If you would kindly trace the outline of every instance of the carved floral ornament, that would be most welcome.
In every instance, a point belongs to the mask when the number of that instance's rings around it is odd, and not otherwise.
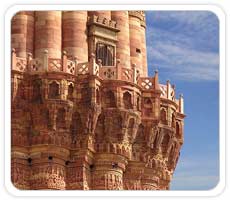
[[[18,56],[23,50],[12,51],[11,57],[12,61],[12,122],[11,126],[12,136],[12,182],[18,189],[30,189],[89,190],[93,189],[118,190],[147,190],[168,189],[179,155],[180,148],[183,143],[183,96],[179,100],[175,99],[175,89],[168,81],[166,85],[159,84],[157,72],[152,78],[142,74],[145,70],[142,64],[136,64],[132,61],[123,67],[122,57],[118,58],[124,50],[128,52],[127,60],[129,60],[130,50],[135,44],[125,44],[124,39],[128,41],[127,34],[122,35],[121,27],[117,28],[117,23],[105,17],[94,16],[88,19],[88,13],[80,13],[82,18],[85,14],[84,25],[76,20],[77,26],[68,22],[79,16],[77,12],[67,14],[73,18],[66,17],[67,22],[61,21],[62,11],[47,11],[49,15],[43,16],[41,11],[31,11],[30,19],[39,14],[33,21],[40,22],[19,31],[30,29],[36,34],[39,29],[32,30],[34,26],[42,26],[40,30],[52,32],[54,36],[47,38],[49,34],[38,33],[42,40],[35,40],[35,45],[31,46],[35,55],[29,54],[24,57]],[[131,11],[119,19],[120,21],[133,16],[140,24],[138,31],[143,31],[144,12],[138,11]],[[68,47],[68,42],[62,38],[66,34],[77,32],[73,30],[79,30],[79,37],[68,37],[69,43],[74,46]],[[56,23],[52,24],[47,18],[48,28],[40,18],[52,17],[61,22],[61,27]],[[16,37],[11,47],[17,46],[21,41]],[[139,58],[143,52],[142,46],[138,46],[141,52]],[[43,39],[50,44],[40,43]],[[30,42],[28,33],[25,38]],[[86,49],[77,50],[85,45]],[[60,53],[66,48],[68,52]],[[25,12],[19,15],[27,15]],[[120,46],[126,46],[126,50]],[[25,22],[19,25],[24,26]],[[67,33],[61,34],[70,29]]]

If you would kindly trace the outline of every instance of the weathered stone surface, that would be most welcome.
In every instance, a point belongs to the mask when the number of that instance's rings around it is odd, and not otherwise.
[[[144,13],[140,11],[88,11],[36,11],[34,12],[20,12],[15,15],[12,21],[12,80],[12,119],[11,123],[12,131],[12,182],[19,189],[72,189],[88,190],[92,189],[109,190],[164,190],[169,189],[170,182],[180,154],[180,149],[183,143],[183,97],[175,99],[175,87],[168,82],[164,85],[158,83],[158,71],[154,77],[147,77]],[[105,45],[97,50],[97,42]],[[113,65],[103,65],[103,61]],[[33,24],[26,28],[25,24]],[[105,58],[98,58],[98,54]],[[33,42],[36,46],[33,51]]]

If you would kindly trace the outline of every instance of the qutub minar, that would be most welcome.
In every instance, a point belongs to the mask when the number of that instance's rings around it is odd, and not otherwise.
[[[168,189],[180,154],[180,149],[183,143],[183,120],[185,116],[183,112],[183,96],[177,100],[175,96],[175,88],[168,80],[166,85],[159,84],[157,70],[154,77],[148,77],[146,53],[145,20],[145,13],[141,11],[24,11],[16,13],[12,20],[11,44],[12,48],[12,63],[11,82],[12,86],[11,125],[12,132],[11,167],[12,181],[17,189],[78,189],[87,190],[94,189],[117,190],[163,190]]]

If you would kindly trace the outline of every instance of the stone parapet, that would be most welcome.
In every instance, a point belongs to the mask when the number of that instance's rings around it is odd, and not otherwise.
[[[168,82],[164,85],[159,83],[157,70],[152,78],[147,75],[146,48],[145,40],[144,11],[84,11],[80,12],[72,11],[35,11],[35,37],[36,35],[34,54],[24,47],[18,48],[18,38],[14,44],[11,55],[11,115],[12,147],[11,151],[12,163],[11,169],[12,181],[16,188],[36,190],[40,189],[67,190],[167,190],[180,155],[180,150],[184,140],[183,130],[184,124],[184,102],[182,94],[177,100],[175,87]],[[19,17],[20,26],[24,27],[23,22],[33,18],[34,13],[26,13],[22,12]],[[13,21],[14,34],[17,32]]]

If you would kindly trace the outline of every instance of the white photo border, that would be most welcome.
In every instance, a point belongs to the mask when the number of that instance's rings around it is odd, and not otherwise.
[[[226,34],[225,25],[226,16],[223,10],[218,5],[161,5],[157,4],[145,5],[74,5],[50,5],[15,5],[9,8],[5,14],[5,137],[5,167],[4,171],[5,178],[4,178],[6,190],[11,194],[17,196],[92,196],[139,196],[143,197],[150,196],[162,196],[166,197],[173,196],[217,196],[223,192],[225,188],[226,164],[225,165],[226,157],[226,140],[225,142],[226,134],[226,100],[225,93],[226,91],[225,86],[226,74],[225,76],[226,68],[226,46],[225,48]],[[138,10],[155,11],[153,10],[162,11],[211,11],[218,17],[219,21],[219,73],[219,90],[220,94],[219,111],[219,175],[219,182],[216,187],[210,190],[198,191],[190,190],[192,191],[184,190],[172,190],[164,191],[166,190],[154,191],[136,191],[132,190],[116,191],[102,190],[104,191],[94,190],[85,191],[81,190],[49,190],[51,191],[43,190],[19,190],[11,183],[11,67],[10,69],[11,63],[11,29],[10,31],[12,17],[18,12],[23,10],[33,11],[40,10]]]

